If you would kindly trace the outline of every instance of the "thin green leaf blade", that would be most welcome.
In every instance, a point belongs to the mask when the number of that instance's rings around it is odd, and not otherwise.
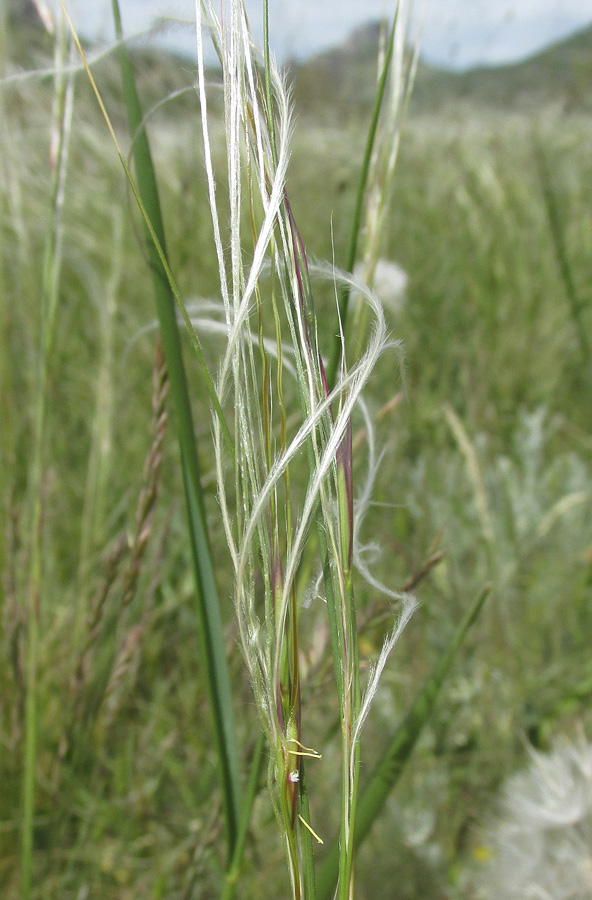
[[[433,712],[441,687],[453,664],[468,631],[476,620],[491,590],[491,586],[487,585],[469,609],[453,635],[447,648],[428,679],[374,770],[358,801],[355,825],[355,841],[357,849],[371,829],[389,794],[398,781],[425,725]],[[317,876],[317,900],[330,900],[334,892],[338,874],[339,854],[338,844],[334,841]]]
[[[317,900],[316,884],[312,834],[305,827],[302,831],[303,880],[304,888],[304,895],[307,900]],[[302,813],[304,818],[307,822],[311,822],[311,817],[305,773],[305,769],[303,765],[301,777],[301,799]]]
[[[193,565],[196,585],[201,637],[214,722],[225,811],[229,856],[231,858],[236,840],[241,807],[241,793],[237,743],[235,733],[230,680],[224,646],[222,624],[207,527],[195,437],[179,332],[177,324],[175,299],[159,251],[166,257],[165,232],[155,174],[147,134],[142,128],[143,117],[130,58],[125,45],[121,39],[121,24],[118,0],[111,0],[119,46],[119,56],[130,131],[135,136],[133,152],[140,197],[159,247],[147,229],[147,246],[154,283],[157,310],[164,352],[171,385],[171,394],[176,416]]]
[[[225,877],[225,882],[221,900],[233,900],[239,877],[254,804],[258,792],[261,772],[265,758],[265,733],[261,731],[254,746],[241,814],[233,856]]]
[[[345,270],[352,273],[355,264],[371,161],[388,78],[394,54],[394,41],[399,9],[398,3],[389,35],[382,72],[378,84],[372,116],[367,138],[357,190]],[[326,374],[328,387],[332,389],[335,385],[342,352],[341,333],[346,334],[346,328],[350,295],[350,290],[347,286],[341,289],[339,297],[337,327],[334,332],[334,340]]]

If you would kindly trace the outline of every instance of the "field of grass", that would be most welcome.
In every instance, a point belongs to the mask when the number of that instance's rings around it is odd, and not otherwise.
[[[463,97],[447,104],[446,114],[412,109],[403,137],[382,256],[400,264],[410,277],[403,307],[386,313],[392,335],[403,342],[399,366],[385,357],[372,377],[367,397],[383,459],[362,539],[377,543],[376,572],[397,589],[433,561],[416,590],[420,604],[384,674],[363,741],[362,783],[473,599],[491,581],[493,593],[469,636],[409,766],[357,861],[357,897],[399,900],[472,900],[476,873],[489,852],[480,831],[503,779],[523,764],[529,743],[545,750],[555,736],[590,728],[592,599],[592,129],[589,116],[551,101],[507,112],[480,108]],[[174,420],[163,423],[164,394],[151,283],[137,215],[116,154],[82,73],[77,79],[64,202],[55,202],[52,156],[52,80],[24,76],[22,66],[48,65],[51,45],[34,36],[46,57],[31,58],[32,35],[22,37],[19,59],[8,57],[5,32],[0,91],[0,565],[0,883],[5,900],[20,900],[21,785],[25,757],[27,664],[32,628],[37,632],[37,716],[32,896],[39,900],[191,900],[219,897],[224,865],[224,827],[206,685],[197,630]],[[150,128],[173,270],[185,303],[218,295],[196,93],[188,92],[153,113]],[[321,101],[298,116],[287,186],[308,256],[344,261],[365,135],[359,110],[340,120],[323,114]],[[231,607],[232,575],[218,509],[209,406],[187,341],[186,355],[244,770],[259,731]],[[332,675],[321,603],[311,606],[311,651],[303,663],[303,705],[311,710],[306,730],[324,760],[308,773],[312,816],[329,839],[339,825],[330,801],[338,786],[337,711],[326,698]],[[288,896],[287,873],[263,774],[238,893],[243,900]],[[361,585],[357,595],[362,662],[375,659],[387,628],[387,603]],[[192,62],[154,58],[139,84],[146,106],[194,79]],[[125,118],[114,63],[109,58],[95,68],[96,78],[125,144]],[[50,235],[63,235],[54,319],[44,269]],[[334,319],[332,290],[315,297],[327,353]],[[40,389],[47,396],[40,447],[36,445]],[[214,370],[219,346],[204,335],[205,355]],[[363,422],[354,420],[354,445],[364,443]]]

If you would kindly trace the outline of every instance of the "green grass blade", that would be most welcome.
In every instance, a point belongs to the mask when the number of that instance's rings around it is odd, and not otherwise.
[[[307,900],[317,900],[315,869],[314,865],[313,842],[312,834],[306,828],[302,830],[302,854],[304,895]],[[303,818],[309,823],[311,819],[305,771],[304,764],[301,773],[301,801]]]
[[[371,829],[389,794],[398,781],[419,737],[433,710],[441,687],[456,658],[458,652],[468,631],[477,618],[492,588],[488,585],[483,590],[460,623],[447,648],[428,679],[374,770],[365,788],[358,799],[355,826],[355,843],[357,849]],[[318,900],[330,900],[334,893],[338,875],[339,857],[339,843],[333,842],[317,876],[317,890]]]
[[[265,735],[262,730],[257,739],[252,756],[250,770],[243,803],[241,817],[239,824],[237,837],[231,862],[228,868],[221,900],[233,900],[240,872],[254,802],[257,795],[262,765],[265,758],[264,750],[265,744]]]
[[[209,542],[193,423],[176,314],[175,298],[159,250],[166,256],[165,234],[157,186],[148,139],[145,131],[141,129],[143,118],[130,58],[123,41],[118,1],[111,0],[117,35],[120,41],[119,56],[130,131],[134,139],[133,153],[140,197],[159,246],[154,242],[151,231],[146,235],[150,265],[153,275],[157,309],[164,352],[171,385],[171,393],[176,416],[192,556],[195,576],[202,641],[215,728],[226,820],[229,856],[233,853],[237,835],[241,804],[240,776],[232,707],[230,680],[224,647],[222,625]]]
[[[363,210],[373,150],[383,101],[394,52],[394,43],[399,7],[397,6],[389,37],[383,68],[379,81],[359,179],[345,270],[350,273],[354,271]],[[343,287],[339,297],[339,321],[334,331],[333,345],[326,375],[329,389],[334,387],[341,358],[342,350],[341,332],[345,335],[350,294],[350,287]]]

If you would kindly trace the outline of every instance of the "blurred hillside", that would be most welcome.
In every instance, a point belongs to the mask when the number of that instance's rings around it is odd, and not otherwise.
[[[589,111],[592,107],[592,27],[588,27],[520,63],[495,67],[478,67],[462,72],[449,71],[420,62],[411,104],[411,114],[434,113],[450,105],[471,104],[481,109],[488,107],[505,111],[535,109],[552,102],[568,110]],[[294,67],[296,103],[298,108],[313,114],[336,116],[352,115],[366,111],[373,101],[376,81],[376,57],[380,28],[377,22],[353,33],[345,44]]]
[[[530,111],[552,104],[566,111],[589,112],[592,108],[592,25],[519,63],[494,67],[477,67],[461,72],[455,72],[420,62],[411,103],[410,115],[432,114],[472,106],[481,110]],[[373,101],[376,82],[376,62],[381,24],[374,22],[356,31],[341,45],[301,63],[290,63],[297,111],[331,123],[367,115]],[[28,69],[48,64],[52,50],[52,40],[44,35],[40,23],[30,16],[32,5],[21,0],[11,0],[9,7],[11,37],[7,49],[10,65]],[[164,50],[135,48],[134,52],[142,80],[147,88],[146,103],[191,83],[192,64]],[[101,63],[102,76],[117,93],[119,81],[116,59],[112,57]]]

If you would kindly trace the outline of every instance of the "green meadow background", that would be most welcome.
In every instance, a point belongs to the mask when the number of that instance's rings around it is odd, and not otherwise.
[[[493,593],[469,636],[410,764],[358,857],[356,897],[423,900],[470,899],[489,851],[482,827],[495,808],[498,785],[525,762],[528,745],[547,750],[553,737],[589,727],[592,685],[592,30],[587,30],[519,65],[455,74],[420,65],[402,141],[382,256],[401,265],[409,277],[404,305],[387,313],[391,334],[403,343],[399,359],[384,357],[371,380],[367,399],[384,456],[363,537],[379,546],[375,571],[397,589],[417,575],[420,605],[388,665],[362,743],[362,783],[473,600],[490,581]],[[18,900],[27,641],[32,616],[26,600],[33,545],[39,535],[41,586],[35,609],[38,632],[38,706],[33,896],[42,900],[189,900],[218,897],[224,865],[224,831],[211,722],[196,617],[173,420],[164,434],[162,383],[153,388],[157,329],[141,224],[111,141],[83,72],[76,78],[69,164],[63,195],[63,262],[48,358],[42,468],[35,478],[32,449],[39,406],[39,357],[48,328],[42,274],[52,217],[52,79],[41,73],[52,65],[53,41],[38,28],[4,20],[0,54],[0,679],[0,895]],[[377,28],[357,32],[346,45],[291,70],[296,121],[287,192],[309,255],[344,262],[375,82]],[[139,49],[134,55],[161,190],[171,265],[185,302],[217,297],[217,272],[209,215],[193,61]],[[313,604],[303,692],[307,739],[324,757],[309,774],[313,823],[330,840],[338,821],[338,738],[322,612]],[[185,345],[232,680],[241,753],[245,767],[259,728],[231,613],[231,573],[215,493],[210,412],[188,341]],[[263,776],[237,896],[246,900],[289,895],[284,859]],[[370,588],[359,587],[362,660],[373,660],[389,627],[388,606]],[[117,64],[109,55],[92,69],[123,144],[130,149]],[[321,290],[316,300],[325,346],[330,349],[334,296]],[[205,353],[214,371],[219,344],[204,336]],[[220,109],[213,131],[223,154]]]

